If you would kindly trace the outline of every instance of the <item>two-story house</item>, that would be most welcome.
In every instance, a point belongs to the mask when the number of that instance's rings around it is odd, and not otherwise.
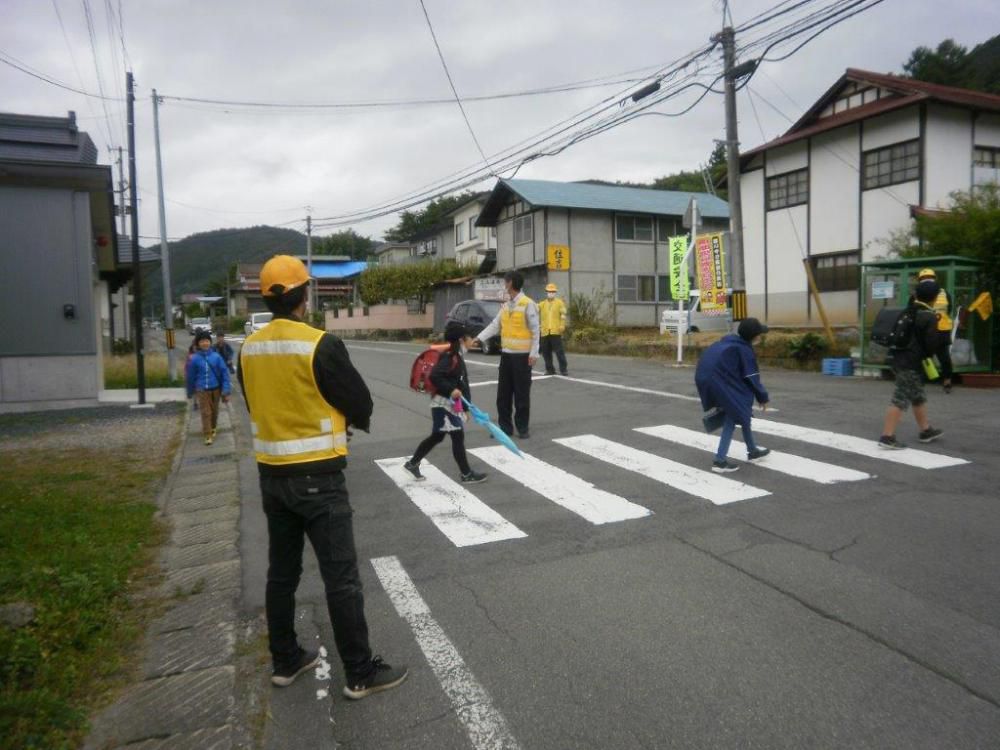
[[[828,316],[833,323],[854,324],[858,321],[860,272],[857,264],[885,256],[892,233],[909,230],[914,211],[947,208],[952,191],[968,191],[1000,175],[1000,96],[850,68],[785,134],[740,156],[744,252],[749,312],[773,324],[802,325],[819,319],[810,298],[804,260],[811,265]]]
[[[729,204],[714,195],[577,182],[560,182],[520,179],[499,180],[486,201],[477,222],[481,228],[497,228],[497,272],[517,269],[524,272],[526,293],[536,299],[543,297],[546,283],[557,283],[564,299],[575,293],[590,296],[596,292],[611,295],[613,322],[620,326],[657,326],[662,311],[672,304],[669,288],[669,237],[685,234],[683,218],[691,199],[695,197],[703,220],[702,232],[729,231]]]
[[[495,227],[479,227],[476,223],[490,193],[483,193],[471,199],[448,214],[453,223],[454,255],[455,259],[460,265],[473,266],[477,269],[481,268],[485,260],[495,261],[497,233]]]

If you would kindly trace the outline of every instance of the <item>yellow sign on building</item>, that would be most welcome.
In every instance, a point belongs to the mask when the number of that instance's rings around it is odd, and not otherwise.
[[[558,245],[550,244],[547,248],[547,266],[548,270],[566,271],[570,270],[570,248],[566,245]]]

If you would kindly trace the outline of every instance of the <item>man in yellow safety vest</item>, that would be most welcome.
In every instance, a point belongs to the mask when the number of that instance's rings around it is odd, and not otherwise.
[[[408,676],[406,667],[392,667],[371,653],[354,541],[351,508],[343,474],[348,453],[348,431],[351,426],[367,431],[374,404],[341,339],[303,323],[309,276],[304,264],[294,256],[278,255],[266,261],[260,273],[261,294],[274,320],[248,337],[241,348],[238,375],[249,409],[263,504],[268,526],[268,567],[265,604],[274,686],[286,686],[319,662],[319,651],[300,647],[295,629],[295,595],[301,575],[304,536],[308,536],[317,558],[324,583],[336,647],[346,675],[344,695],[354,700],[398,685]]]
[[[566,328],[567,312],[566,306],[563,300],[557,296],[558,288],[554,283],[549,283],[546,287],[546,298],[538,303],[540,319],[540,350],[545,362],[546,374],[554,375],[553,353],[558,360],[561,375],[568,375],[567,361],[563,345],[562,336]]]
[[[953,368],[950,352],[953,321],[951,317],[952,309],[952,301],[948,292],[940,285],[932,307],[937,316],[936,350],[932,353],[936,355],[941,366],[940,370],[941,382],[945,393],[950,393]],[[918,290],[921,284],[929,287],[931,283],[937,285],[936,272],[929,267],[918,271]]]
[[[505,288],[509,301],[504,304],[495,319],[476,336],[480,342],[486,342],[499,332],[501,337],[501,352],[497,393],[497,423],[503,431],[509,435],[513,434],[515,425],[519,439],[529,438],[530,395],[532,368],[538,358],[540,334],[538,305],[521,291],[524,283],[523,275],[516,270],[504,274]]]

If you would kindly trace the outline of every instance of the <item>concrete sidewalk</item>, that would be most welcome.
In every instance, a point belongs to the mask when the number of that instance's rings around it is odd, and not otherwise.
[[[161,518],[170,526],[170,539],[160,552],[164,580],[158,593],[169,602],[166,611],[153,621],[147,632],[142,664],[137,679],[114,703],[94,718],[84,749],[128,748],[132,750],[220,750],[252,746],[246,706],[238,707],[240,685],[237,647],[241,572],[238,545],[240,505],[237,446],[229,408],[223,404],[217,439],[212,447],[203,445],[199,416],[188,411],[184,441],[159,501]]]

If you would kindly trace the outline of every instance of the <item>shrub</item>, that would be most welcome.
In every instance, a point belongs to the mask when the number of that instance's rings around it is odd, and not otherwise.
[[[788,340],[787,345],[787,351],[788,355],[800,362],[806,362],[822,355],[828,349],[828,343],[826,339],[813,332],[808,332],[800,336],[794,337]]]
[[[126,355],[134,352],[134,344],[130,339],[122,338],[117,338],[112,342],[111,349],[113,355]]]
[[[585,345],[609,343],[614,337],[614,333],[610,326],[589,326],[587,327],[577,327],[572,330],[570,334],[570,341],[575,344]]]
[[[573,328],[606,328],[612,325],[612,293],[604,290],[603,282],[597,289],[592,290],[590,295],[579,293],[571,294],[568,309],[569,325]]]

